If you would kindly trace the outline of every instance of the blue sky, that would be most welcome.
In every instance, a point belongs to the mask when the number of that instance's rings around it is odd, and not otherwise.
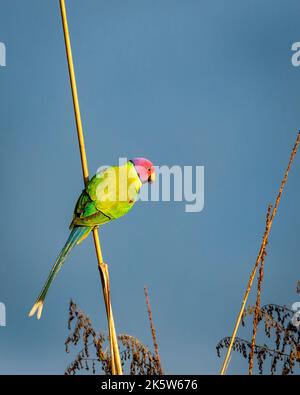
[[[143,291],[144,285],[148,285],[163,365],[167,373],[217,374],[222,362],[216,357],[215,346],[221,338],[231,333],[251,268],[255,260],[264,228],[267,204],[274,200],[300,124],[300,69],[291,65],[291,44],[300,40],[299,1],[264,0],[226,1],[180,0],[68,1],[67,7],[90,172],[94,173],[101,164],[117,164],[119,157],[146,156],[157,165],[205,165],[205,207],[201,213],[186,213],[182,202],[140,202],[128,216],[104,227],[100,234],[105,262],[109,262],[112,287],[112,300],[117,332],[131,334],[150,346],[151,340]],[[29,319],[27,314],[66,238],[74,204],[83,187],[58,1],[0,1],[0,41],[6,44],[8,66],[0,68],[1,202],[2,211],[0,282],[0,301],[7,305],[7,327],[0,327],[0,373],[63,373],[71,357],[64,352],[68,304],[71,296],[91,318],[99,329],[107,329],[92,239],[88,240],[75,250],[50,290],[41,321]],[[300,222],[298,211],[300,164],[298,156],[292,170],[272,232],[266,264],[262,303],[292,304],[300,299],[296,294],[296,283],[300,276],[298,239]],[[246,366],[239,356],[233,355],[229,373],[245,373]],[[249,338],[249,332],[239,333]]]

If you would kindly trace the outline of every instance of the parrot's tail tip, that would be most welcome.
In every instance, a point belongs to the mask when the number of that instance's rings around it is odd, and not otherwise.
[[[31,317],[36,313],[37,313],[37,319],[39,320],[41,317],[42,312],[43,308],[44,302],[43,300],[38,300],[34,305],[28,315]]]

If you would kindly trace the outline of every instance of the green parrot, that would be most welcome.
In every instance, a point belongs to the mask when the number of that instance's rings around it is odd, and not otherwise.
[[[76,245],[85,239],[94,228],[121,217],[131,210],[137,199],[142,184],[155,181],[155,168],[149,160],[142,158],[135,158],[120,166],[114,166],[106,168],[99,172],[90,180],[81,194],[75,206],[73,217],[70,227],[71,232],[65,244],[57,258],[47,279],[43,288],[29,314],[30,317],[37,313],[37,319],[40,319],[44,304],[45,298],[52,282],[73,248]]]

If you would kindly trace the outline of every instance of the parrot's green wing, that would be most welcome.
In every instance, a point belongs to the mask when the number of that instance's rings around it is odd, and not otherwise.
[[[138,176],[131,163],[118,167],[110,167],[97,174],[91,179],[79,198],[75,207],[73,218],[71,226],[96,226],[104,224],[125,214],[131,209],[137,198],[141,183]]]
[[[97,226],[105,223],[111,220],[112,218],[106,215],[99,210],[96,206],[96,200],[93,193],[90,192],[94,191],[101,182],[103,177],[97,177],[97,175],[92,178],[87,186],[83,191],[78,200],[76,204],[73,216],[73,220],[71,226],[72,228],[74,225],[81,226]]]

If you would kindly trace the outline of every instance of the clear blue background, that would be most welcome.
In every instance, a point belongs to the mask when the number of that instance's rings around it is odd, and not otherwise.
[[[180,0],[69,1],[67,7],[90,171],[94,173],[100,164],[116,164],[119,157],[146,156],[158,165],[205,165],[205,209],[199,214],[185,213],[183,203],[139,203],[128,216],[107,226],[100,232],[105,261],[109,263],[112,286],[112,299],[117,331],[128,333],[151,345],[151,338],[142,286],[148,285],[163,365],[167,373],[218,373],[221,363],[215,352],[216,343],[231,332],[264,229],[267,204],[274,201],[300,124],[300,69],[291,65],[291,43],[300,40],[299,1],[261,0],[228,1]],[[74,251],[52,287],[41,320],[29,319],[27,314],[57,254],[66,238],[74,204],[83,186],[58,1],[39,0],[16,1],[0,0],[0,40],[7,46],[7,67],[0,68],[1,203],[1,231],[0,299],[7,307],[7,327],[0,327],[0,373],[62,373],[72,357],[64,352],[68,304],[71,296],[93,320],[98,329],[107,329],[95,255],[91,238]],[[262,303],[292,304],[300,299],[296,292],[296,282],[299,278],[299,195],[300,158],[297,156],[272,232],[266,266]],[[246,373],[246,365],[238,355],[234,355],[228,373]]]

